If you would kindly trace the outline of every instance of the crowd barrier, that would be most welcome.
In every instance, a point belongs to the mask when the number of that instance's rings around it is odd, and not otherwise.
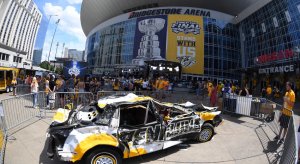
[[[7,131],[33,118],[38,117],[43,117],[42,108],[40,107],[44,106],[40,103],[43,98],[43,93],[36,93],[37,100],[35,108],[33,103],[34,99],[34,93],[30,93],[32,94],[26,94],[3,100],[1,100],[3,116],[4,118],[4,125],[5,131]]]
[[[263,125],[268,126],[277,137],[280,132],[281,125],[287,125],[287,133],[285,141],[283,146],[283,150],[278,152],[280,152],[280,164],[285,164],[287,163],[292,164],[296,164],[298,161],[298,146],[296,134],[297,133],[294,119],[293,112],[289,110],[283,108],[283,106],[271,101],[264,98],[244,96],[232,95],[227,94],[222,97],[223,104],[221,108],[224,112],[228,113],[241,115],[255,118],[261,120]]]
[[[18,84],[16,87],[16,94],[19,95],[27,94],[31,92],[31,86],[30,85],[22,84]]]
[[[44,97],[45,95],[44,102],[44,108],[48,109],[67,108],[71,109],[75,108],[79,105],[87,105],[93,101],[94,100],[94,95],[90,92],[55,92],[47,93],[43,92]],[[47,99],[49,99],[48,102],[50,103],[47,103]]]
[[[4,123],[3,118],[4,118],[2,114],[0,117],[0,164],[2,164],[4,160],[4,154],[6,145],[6,141],[7,135],[4,128]],[[1,109],[1,105],[0,107]]]

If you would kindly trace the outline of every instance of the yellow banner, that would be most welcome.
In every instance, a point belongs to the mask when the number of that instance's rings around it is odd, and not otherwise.
[[[168,15],[168,36],[167,53],[166,58],[168,61],[172,61],[181,63],[182,67],[182,72],[192,74],[204,74],[204,38],[203,21],[203,17],[198,16],[182,15]]]

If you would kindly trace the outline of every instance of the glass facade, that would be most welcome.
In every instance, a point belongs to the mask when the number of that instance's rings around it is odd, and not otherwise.
[[[300,16],[300,0],[273,0],[273,1],[242,21],[240,24],[240,28],[242,29],[242,41],[243,47],[242,51],[244,51],[245,59],[243,64],[245,68],[255,68],[265,66],[263,65],[275,64],[277,63],[282,64],[293,61],[293,58],[274,61],[274,62],[265,63],[261,64],[256,62],[257,58],[262,55],[267,54],[277,53],[283,51],[290,50],[294,51],[300,44],[300,20],[298,19]]]
[[[239,24],[241,35],[241,48],[243,55],[243,60],[242,64],[245,71],[242,76],[244,83],[258,93],[267,85],[276,86],[281,89],[285,89],[285,82],[290,81],[295,86],[296,90],[300,90],[299,71],[300,34],[300,0],[274,0],[269,3],[248,17]],[[261,59],[265,60],[261,63]],[[269,57],[267,58],[261,58],[263,57]]]
[[[210,18],[204,18],[205,43],[204,50],[204,58],[205,68],[204,75],[210,78],[220,78],[235,79],[239,79],[239,75],[236,73],[235,69],[240,67],[240,44],[238,28],[233,24],[218,20]]]
[[[204,42],[204,73],[203,78],[220,79],[239,79],[239,74],[234,71],[238,67],[240,67],[240,44],[238,28],[236,25],[221,20],[217,20],[212,18],[203,17],[205,37]],[[91,35],[87,40],[87,59],[90,67],[96,72],[102,72],[99,70],[112,71],[115,66],[122,65],[131,65],[133,57],[134,40],[136,28],[136,19],[130,19],[107,27],[100,30]],[[190,76],[201,77],[197,75],[188,75]],[[203,19],[200,16],[199,19]]]
[[[113,68],[117,65],[130,65],[133,58],[133,51],[135,31],[136,24],[136,20],[132,19],[127,21],[121,22],[105,28],[95,33],[90,37],[88,38],[87,57],[88,62],[92,69],[108,69]]]

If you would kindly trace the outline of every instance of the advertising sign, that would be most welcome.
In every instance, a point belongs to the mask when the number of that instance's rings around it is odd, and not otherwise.
[[[153,17],[147,17],[137,18],[137,19],[134,43],[133,58],[132,64],[137,65],[144,65],[144,61],[153,60],[165,60],[166,56],[166,44],[167,24],[168,26],[167,20],[167,16],[157,16]]]
[[[168,15],[168,32],[167,51],[167,55],[166,59],[169,61],[179,62],[182,65],[183,73],[196,74],[204,74],[204,37],[203,22],[203,18],[198,16],[182,15]]]
[[[266,68],[263,68],[259,69],[259,74],[270,74],[279,73],[283,73],[294,72],[295,70],[294,65],[287,65],[283,66],[278,66]]]

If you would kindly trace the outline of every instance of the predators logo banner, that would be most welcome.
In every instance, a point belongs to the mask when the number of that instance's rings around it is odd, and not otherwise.
[[[167,49],[167,60],[181,63],[183,69],[182,72],[192,74],[204,74],[204,38],[203,21],[203,17],[196,16],[180,15],[168,15],[168,35],[167,40],[168,38]]]

